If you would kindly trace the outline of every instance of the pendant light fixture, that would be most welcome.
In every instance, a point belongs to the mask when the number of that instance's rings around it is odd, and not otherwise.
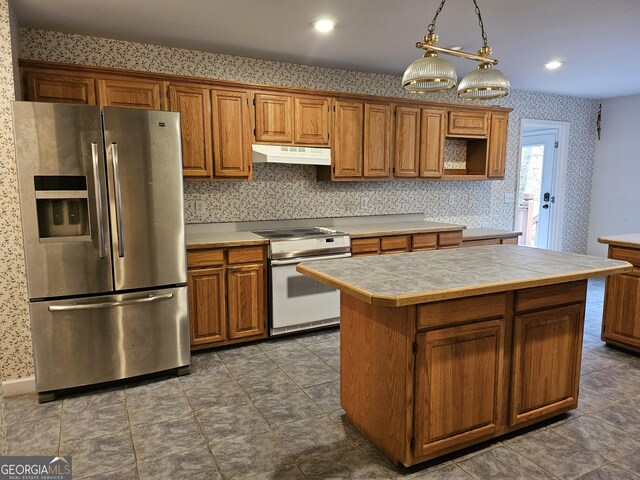
[[[511,84],[501,71],[492,67],[497,64],[498,60],[490,58],[492,51],[488,44],[480,11],[476,0],[472,0],[474,4],[482,35],[483,45],[478,51],[477,55],[437,46],[438,36],[435,32],[436,20],[447,0],[442,0],[428,29],[423,42],[416,43],[416,47],[425,51],[424,57],[417,60],[408,67],[403,76],[402,85],[405,90],[416,93],[428,93],[452,89],[457,84],[457,77],[454,67],[447,61],[439,57],[437,53],[442,53],[479,62],[478,67],[463,78],[458,87],[458,94],[461,98],[486,100],[502,97],[508,94]]]

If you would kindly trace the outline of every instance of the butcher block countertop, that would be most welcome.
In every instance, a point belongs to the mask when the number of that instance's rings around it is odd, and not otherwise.
[[[375,236],[383,236],[407,234],[452,231],[464,230],[466,227],[462,225],[425,221],[408,221],[404,222],[396,222],[369,224],[345,225],[338,225],[333,228],[350,234],[351,238],[361,238]]]
[[[632,271],[632,266],[628,262],[513,245],[491,245],[453,249],[340,259],[303,263],[296,266],[299,272],[368,303],[387,306],[403,306],[560,283]]]
[[[187,250],[207,248],[218,248],[238,246],[265,245],[269,245],[269,240],[265,238],[247,231],[232,231],[212,232],[187,232],[186,237]]]
[[[611,245],[623,247],[636,248],[640,248],[640,233],[633,233],[629,234],[625,234],[606,236],[598,238],[598,242]]]

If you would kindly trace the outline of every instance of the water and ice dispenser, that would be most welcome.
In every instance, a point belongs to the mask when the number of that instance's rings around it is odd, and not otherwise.
[[[89,222],[87,181],[85,176],[34,176],[39,238],[41,243],[53,242],[86,241],[91,241]]]

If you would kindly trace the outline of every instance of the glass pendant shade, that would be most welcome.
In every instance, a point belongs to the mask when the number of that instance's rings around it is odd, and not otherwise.
[[[458,87],[458,93],[461,98],[486,100],[491,99],[498,98],[508,95],[510,88],[510,82],[500,70],[494,69],[489,64],[483,63],[463,78]]]
[[[428,93],[452,89],[457,84],[457,75],[453,66],[447,61],[438,57],[434,52],[427,52],[424,57],[413,62],[406,70],[403,76],[402,83],[404,89],[414,93]]]

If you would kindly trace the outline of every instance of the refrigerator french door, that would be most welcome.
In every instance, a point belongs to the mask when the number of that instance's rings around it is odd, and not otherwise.
[[[23,102],[14,102],[15,135],[37,390],[45,392],[188,366],[190,362],[186,288],[186,275],[179,115],[175,113],[121,108]]]

